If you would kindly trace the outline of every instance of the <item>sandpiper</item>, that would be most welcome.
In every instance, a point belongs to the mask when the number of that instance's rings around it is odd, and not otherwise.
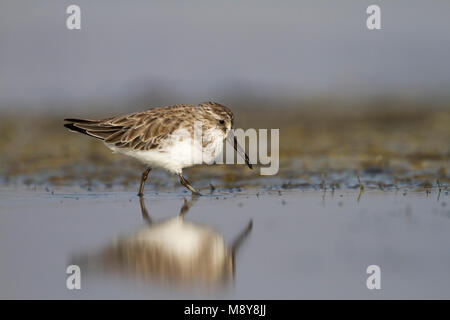
[[[98,120],[68,118],[63,120],[69,122],[63,125],[72,132],[79,132],[101,140],[113,151],[127,155],[137,159],[145,164],[147,168],[142,174],[138,196],[142,196],[145,182],[152,168],[161,168],[178,175],[181,183],[194,194],[201,195],[183,176],[182,169],[200,163],[191,155],[200,154],[204,163],[210,163],[220,154],[225,138],[231,144],[240,156],[244,158],[248,167],[253,168],[247,155],[239,145],[233,131],[234,116],[229,108],[214,102],[205,102],[197,105],[182,104],[149,109],[145,111]],[[201,123],[201,143],[196,143],[194,124]]]

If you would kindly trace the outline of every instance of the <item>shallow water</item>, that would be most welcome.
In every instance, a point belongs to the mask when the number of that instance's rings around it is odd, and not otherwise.
[[[425,192],[367,190],[362,194],[356,189],[338,189],[333,191],[291,189],[270,191],[254,188],[244,189],[239,192],[215,191],[192,201],[185,193],[147,193],[144,200],[144,215],[138,197],[132,192],[115,192],[99,193],[56,188],[51,193],[40,189],[33,191],[18,187],[2,187],[0,194],[0,298],[52,298],[73,299],[86,298],[290,298],[450,298],[450,211],[448,191],[434,188]],[[77,263],[81,269],[81,290],[66,289],[66,267]],[[368,265],[378,265],[381,269],[381,290],[368,290],[366,285]],[[191,245],[177,246],[177,238],[187,236]],[[166,225],[171,223],[182,223],[174,229]],[[176,220],[181,211],[185,213],[183,220]]]

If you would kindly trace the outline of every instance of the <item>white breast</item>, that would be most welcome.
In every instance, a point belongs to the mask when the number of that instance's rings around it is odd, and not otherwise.
[[[147,165],[154,168],[161,168],[174,173],[180,173],[184,168],[203,163],[212,164],[215,158],[221,154],[222,152],[225,135],[222,130],[213,128],[203,132],[203,142],[199,140],[196,142],[186,129],[178,129],[171,135],[167,139],[162,142],[158,148],[150,150],[136,150],[128,148],[118,148],[110,144],[106,144],[107,147],[116,152],[133,157]],[[201,147],[204,143],[205,147]]]

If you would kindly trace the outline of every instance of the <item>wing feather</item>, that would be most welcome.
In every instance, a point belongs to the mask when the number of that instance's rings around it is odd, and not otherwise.
[[[70,123],[64,125],[72,131],[77,131],[102,140],[106,143],[111,144],[119,148],[131,148],[137,150],[151,150],[159,147],[162,141],[166,139],[185,121],[189,121],[194,115],[197,107],[192,105],[174,105],[176,106],[163,107],[116,117],[109,118],[101,120],[77,119],[64,119]]]

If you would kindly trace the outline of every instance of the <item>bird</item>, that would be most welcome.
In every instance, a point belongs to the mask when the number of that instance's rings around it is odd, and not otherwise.
[[[253,225],[253,220],[248,221],[230,242],[224,240],[224,236],[217,230],[207,225],[189,221],[185,217],[197,200],[194,195],[188,202],[185,197],[183,203],[177,215],[160,220],[152,219],[145,206],[144,197],[139,198],[142,217],[146,223],[136,231],[113,238],[108,245],[98,251],[76,254],[72,256],[70,263],[78,266],[87,273],[95,273],[100,271],[103,275],[110,273],[141,281],[151,281],[185,287],[204,285],[208,287],[219,287],[233,280],[236,270],[235,266],[239,251],[251,233]]]
[[[64,126],[72,132],[78,132],[103,141],[106,146],[114,152],[130,156],[142,162],[147,168],[142,172],[138,196],[143,196],[144,186],[150,172],[154,168],[164,169],[170,173],[178,175],[181,184],[195,195],[201,195],[183,175],[183,169],[203,162],[210,164],[222,151],[224,140],[228,141],[245,161],[248,167],[252,169],[249,157],[238,143],[233,131],[234,125],[234,115],[229,108],[216,102],[208,101],[197,105],[187,104],[181,104],[152,108],[143,111],[96,120],[71,118],[64,119]],[[200,143],[195,143],[196,136],[195,125],[199,124],[201,131],[201,138]],[[202,157],[200,163],[198,156]]]

